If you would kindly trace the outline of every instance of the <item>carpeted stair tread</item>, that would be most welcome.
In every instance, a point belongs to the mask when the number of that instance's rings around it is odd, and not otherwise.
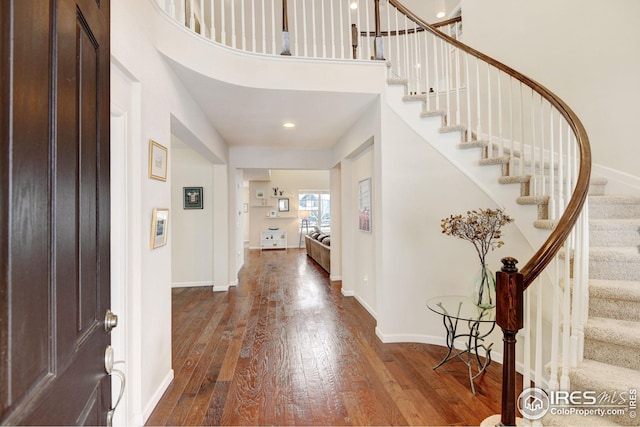
[[[427,94],[411,94],[407,95],[404,95],[402,99],[404,103],[405,102],[424,102],[427,98]]]
[[[430,110],[428,111],[423,111],[420,113],[420,117],[423,118],[428,118],[433,117],[444,116],[446,115],[446,111],[442,110]]]
[[[530,205],[547,204],[549,201],[550,197],[547,195],[540,195],[536,196],[522,196],[517,198],[516,200],[519,205]]]
[[[625,219],[592,219],[589,224],[590,242],[591,246],[601,246],[605,247],[610,246],[640,246],[640,218],[629,218]]]
[[[640,322],[612,319],[594,317],[590,317],[587,321],[584,327],[585,338],[606,342],[629,347],[635,347],[640,353]]]
[[[640,281],[613,280],[591,279],[589,282],[589,295],[593,298],[602,298],[626,301],[640,301]]]
[[[439,133],[463,132],[465,132],[468,128],[464,125],[452,125],[450,126],[445,126],[438,129]]]
[[[588,359],[584,359],[577,367],[570,369],[570,374],[572,389],[577,390],[610,390],[627,391],[632,388],[637,388],[640,383],[640,372],[631,369],[619,367]]]
[[[554,230],[557,225],[558,221],[557,220],[545,219],[539,219],[534,221],[534,227],[538,229],[547,230]]]
[[[408,79],[406,78],[398,78],[390,77],[392,78],[387,78],[387,84],[392,85],[407,85],[408,83]]]
[[[595,261],[610,261],[630,263],[640,263],[640,249],[636,247],[590,247],[589,251],[590,255],[590,260]]]
[[[589,211],[590,219],[619,219],[640,218],[640,196],[612,195],[601,195],[599,196],[593,195],[589,197]]]

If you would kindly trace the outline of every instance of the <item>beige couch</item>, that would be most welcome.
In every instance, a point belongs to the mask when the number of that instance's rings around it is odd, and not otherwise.
[[[313,259],[317,263],[328,273],[330,273],[330,236],[323,234],[313,233],[309,235],[305,235],[305,242],[307,255]],[[321,242],[317,238],[322,238],[327,244]]]

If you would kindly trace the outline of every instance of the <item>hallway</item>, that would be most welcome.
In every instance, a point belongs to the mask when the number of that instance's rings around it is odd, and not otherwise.
[[[290,249],[286,251],[246,251],[245,267],[240,271],[239,286],[227,292],[212,293],[210,287],[172,289],[172,346],[174,379],[149,419],[148,425],[478,425],[484,418],[500,412],[501,365],[494,363],[476,383],[477,396],[472,395],[465,365],[455,360],[433,372],[432,367],[446,354],[443,347],[420,344],[381,344],[374,332],[375,321],[354,298],[340,295],[340,282],[330,282],[326,273],[308,259],[304,250]]]

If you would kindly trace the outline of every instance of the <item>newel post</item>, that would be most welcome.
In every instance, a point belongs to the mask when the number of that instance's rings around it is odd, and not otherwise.
[[[375,60],[384,60],[383,43],[381,32],[380,15],[380,9],[379,0],[374,0],[375,20],[375,29],[374,48],[374,52]]]
[[[501,416],[500,426],[516,426],[516,333],[523,328],[523,275],[519,273],[516,265],[518,261],[510,256],[502,259],[503,267],[496,275],[496,323],[502,329],[504,346],[503,359]]]
[[[288,29],[288,13],[287,0],[283,0],[282,3],[282,48],[281,55],[291,56],[290,47],[290,35]]]

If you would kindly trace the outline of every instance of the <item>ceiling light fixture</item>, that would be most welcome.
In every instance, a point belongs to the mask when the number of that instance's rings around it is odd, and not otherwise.
[[[443,18],[445,16],[445,12],[440,12],[436,14],[437,18]]]
[[[353,1],[352,3],[351,1],[350,8],[355,10],[356,8],[357,10],[358,5],[356,1]]]
[[[288,128],[294,128],[295,126],[295,124],[291,122],[287,122],[283,124],[283,127]]]

